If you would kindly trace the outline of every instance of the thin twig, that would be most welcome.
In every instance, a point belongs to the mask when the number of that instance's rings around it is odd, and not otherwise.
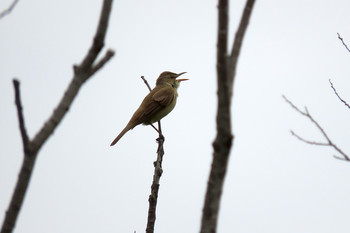
[[[305,143],[314,145],[323,146],[329,146],[329,143],[325,143],[312,141],[305,139],[300,136],[293,131],[291,129],[290,133],[291,131],[291,134],[301,141],[305,142]]]
[[[26,130],[24,118],[22,105],[21,101],[20,88],[20,83],[18,80],[14,79],[13,82],[15,93],[15,102],[17,110],[18,117],[19,123],[19,125],[24,151],[25,155],[28,149],[28,143],[29,141],[28,136]]]
[[[337,33],[338,37],[338,38],[342,43],[347,50],[349,53],[350,51],[350,50],[346,44],[343,39],[340,35],[341,34]]]
[[[332,88],[335,94],[341,102],[343,102],[349,109],[350,107],[350,105],[344,100],[340,97],[335,88],[333,85],[333,84],[329,78],[330,85],[331,83],[331,88]]]
[[[90,74],[88,75],[91,77],[93,75],[105,65],[115,54],[115,52],[113,50],[109,49],[106,53],[103,58],[100,59],[100,61],[98,61],[96,65],[93,66]]]
[[[305,111],[300,110],[300,109],[293,104],[289,99],[283,95],[284,96],[282,96],[289,105],[299,113],[304,116],[308,118],[318,129],[326,140],[328,142],[317,142],[309,140],[306,139],[298,135],[293,131],[291,131],[291,134],[297,138],[299,140],[308,144],[320,146],[328,146],[333,148],[344,157],[339,157],[334,155],[335,158],[344,160],[350,162],[350,157],[341,150],[329,137],[325,131],[320,125],[312,116],[309,112],[307,108],[305,106]]]
[[[10,6],[6,9],[1,12],[0,13],[0,19],[4,17],[6,15],[10,13],[11,13],[11,12],[14,8],[18,2],[18,0],[14,0]]]
[[[149,90],[150,92],[152,90],[148,82],[144,77],[145,76],[141,76],[141,80],[142,79]]]

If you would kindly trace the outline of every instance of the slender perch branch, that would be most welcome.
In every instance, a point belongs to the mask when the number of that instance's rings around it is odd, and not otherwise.
[[[309,140],[306,139],[300,136],[293,131],[291,131],[291,134],[301,141],[311,145],[325,146],[329,146],[335,149],[338,153],[342,155],[344,157],[341,157],[334,155],[334,158],[347,161],[350,162],[350,157],[341,150],[329,137],[325,131],[320,125],[312,116],[309,112],[307,108],[305,106],[305,111],[300,110],[297,106],[292,103],[287,97],[283,96],[283,97],[288,104],[299,113],[304,116],[308,118],[318,129],[326,140],[326,142],[317,142]]]
[[[350,50],[346,44],[343,39],[340,35],[341,34],[337,33],[338,37],[338,38],[342,43],[347,50],[349,53],[350,51]]]
[[[333,90],[335,94],[341,102],[343,102],[349,109],[350,107],[350,106],[346,101],[341,98],[333,85],[333,84],[330,79],[329,80],[331,87]]]
[[[151,193],[148,200],[149,201],[149,205],[147,222],[146,233],[153,233],[156,219],[156,210],[158,197],[158,193],[160,185],[160,179],[163,172],[162,165],[163,158],[164,152],[163,143],[164,145],[164,138],[162,134],[160,127],[159,129],[159,137],[157,140],[158,144],[157,155],[157,159],[154,163],[154,170],[153,181],[151,187]]]
[[[55,109],[52,114],[32,140],[28,138],[25,128],[24,120],[20,98],[19,84],[18,80],[14,80],[15,96],[19,122],[24,151],[24,158],[18,179],[7,211],[3,223],[1,230],[1,233],[11,233],[13,230],[26,193],[37,157],[38,152],[62,120],[70,107],[73,101],[84,82],[100,69],[113,57],[114,53],[113,51],[109,50],[103,58],[94,65],[97,57],[104,45],[104,40],[107,28],[113,0],[104,0],[99,23],[92,45],[82,62],[80,66],[74,66],[74,75],[71,82],[68,87],[61,100]]]
[[[145,76],[141,76],[141,80],[142,79],[149,90],[150,92],[152,90],[148,82],[144,77]]]
[[[154,231],[155,222],[156,218],[156,210],[157,204],[158,194],[160,183],[160,179],[163,172],[162,167],[162,163],[163,159],[164,151],[163,145],[165,140],[161,130],[161,123],[162,122],[158,121],[158,130],[152,125],[158,132],[159,133],[159,137],[157,139],[158,145],[157,154],[157,158],[155,162],[154,163],[154,170],[153,181],[151,187],[151,193],[148,200],[149,202],[148,217],[147,222],[146,233],[153,233]],[[145,76],[141,76],[141,80],[142,79],[149,90],[150,91],[152,90],[148,82],[144,77]]]
[[[219,13],[218,26],[217,59],[218,106],[216,122],[217,134],[213,144],[214,154],[210,174],[208,181],[201,223],[201,233],[212,233],[216,232],[219,209],[224,180],[226,173],[229,156],[231,149],[233,138],[231,127],[231,100],[233,93],[233,88],[236,69],[242,43],[249,21],[255,0],[247,0],[238,29],[236,33],[231,53],[228,57],[227,55],[228,27],[228,0],[219,0],[218,9]]]

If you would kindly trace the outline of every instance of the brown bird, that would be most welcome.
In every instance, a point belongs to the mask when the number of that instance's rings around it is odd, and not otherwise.
[[[140,124],[148,125],[152,125],[156,129],[152,124],[153,123],[158,121],[164,117],[172,111],[176,105],[176,101],[178,96],[177,89],[182,81],[189,80],[187,79],[175,79],[187,72],[183,72],[178,74],[167,71],[161,73],[156,82],[156,86],[144,99],[139,107],[133,115],[127,125],[113,141],[110,146],[115,145],[121,138],[127,132],[132,129],[136,126]]]

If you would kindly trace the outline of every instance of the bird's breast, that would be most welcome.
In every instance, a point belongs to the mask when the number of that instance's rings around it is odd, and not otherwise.
[[[177,93],[175,89],[174,96],[174,97],[171,103],[163,108],[164,109],[159,110],[151,119],[151,123],[154,123],[160,120],[171,112],[174,108],[176,104],[177,98]]]

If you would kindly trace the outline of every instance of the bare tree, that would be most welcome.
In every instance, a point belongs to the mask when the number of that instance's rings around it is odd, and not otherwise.
[[[107,29],[113,0],[104,0],[98,26],[91,46],[86,55],[80,64],[74,66],[74,75],[68,87],[59,103],[51,115],[38,132],[32,139],[29,138],[26,131],[25,122],[22,110],[22,105],[20,95],[20,84],[18,80],[14,80],[15,98],[17,109],[19,124],[22,140],[24,153],[24,157],[22,165],[14,191],[1,228],[1,233],[9,233],[13,231],[20,210],[25,196],[37,157],[39,151],[43,145],[65,116],[83,84],[99,70],[114,56],[114,52],[112,50],[108,50],[104,56],[99,60],[96,59],[104,46],[104,41]]]
[[[238,29],[236,32],[231,52],[228,55],[228,36],[229,0],[219,0],[218,7],[218,30],[217,53],[217,68],[218,98],[218,107],[216,121],[217,134],[213,145],[214,151],[210,174],[208,181],[201,223],[201,233],[212,233],[216,232],[217,222],[220,203],[224,180],[226,174],[227,166],[233,139],[231,127],[231,100],[233,93],[233,88],[237,64],[243,40],[249,21],[253,8],[255,0],[247,0]]]

